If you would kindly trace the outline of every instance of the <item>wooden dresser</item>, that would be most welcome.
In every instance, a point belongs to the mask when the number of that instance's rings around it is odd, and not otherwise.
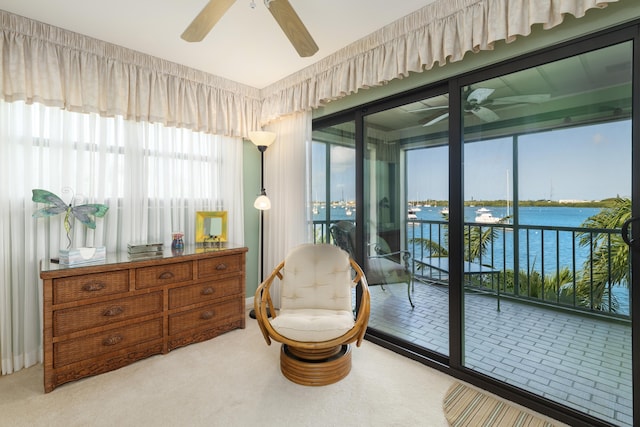
[[[174,255],[168,249],[163,257],[131,261],[126,253],[109,255],[102,263],[69,267],[42,261],[40,275],[43,280],[44,366],[44,390],[49,393],[58,385],[81,378],[116,369],[152,355],[165,353],[182,346],[210,339],[227,331],[245,327],[245,257],[247,248],[225,244],[219,249],[185,248],[182,254]]]

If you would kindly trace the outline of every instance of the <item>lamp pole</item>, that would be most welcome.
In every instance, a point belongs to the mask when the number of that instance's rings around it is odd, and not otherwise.
[[[264,282],[264,209],[258,208],[260,215],[260,232],[259,236],[260,254],[260,266],[259,271],[260,283]],[[261,179],[260,184],[261,188],[260,197],[266,197],[266,191],[264,185],[264,153],[268,146],[258,146],[258,150],[260,151],[261,155]]]
[[[250,132],[249,136],[251,140],[257,147],[261,155],[261,167],[260,194],[254,202],[254,207],[260,211],[259,236],[259,258],[259,269],[260,283],[264,282],[264,210],[267,210],[271,208],[271,203],[266,194],[264,183],[264,153],[268,147],[268,146],[272,144],[276,137],[275,133],[262,131],[257,131],[255,132]],[[256,319],[256,314],[254,308],[250,312],[250,317]]]

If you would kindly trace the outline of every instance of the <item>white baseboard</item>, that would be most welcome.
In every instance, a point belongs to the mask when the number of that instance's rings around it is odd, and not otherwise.
[[[245,309],[253,309],[254,307],[254,296],[250,297],[245,299]]]

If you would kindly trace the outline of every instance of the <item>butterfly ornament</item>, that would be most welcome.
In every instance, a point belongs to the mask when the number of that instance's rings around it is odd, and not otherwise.
[[[58,196],[46,190],[38,189],[33,189],[32,201],[39,203],[49,204],[50,206],[40,209],[33,213],[34,218],[45,217],[49,217],[65,212],[64,223],[64,227],[67,233],[68,245],[68,249],[72,245],[70,234],[73,226],[72,221],[73,218],[77,219],[86,226],[92,229],[96,229],[96,224],[92,216],[99,217],[104,217],[109,208],[105,205],[101,204],[86,204],[75,206],[71,203],[67,204]]]

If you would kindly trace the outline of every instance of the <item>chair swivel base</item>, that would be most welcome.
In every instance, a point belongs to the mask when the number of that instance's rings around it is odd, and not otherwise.
[[[284,376],[293,382],[301,385],[312,386],[320,386],[332,384],[339,381],[347,376],[351,369],[351,349],[350,345],[342,345],[329,349],[312,350],[296,348],[282,344],[280,356],[281,364],[281,370]]]

